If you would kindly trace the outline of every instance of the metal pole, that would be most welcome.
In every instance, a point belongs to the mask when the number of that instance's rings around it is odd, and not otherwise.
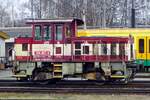
[[[31,0],[31,17],[33,20],[33,0]]]
[[[15,25],[14,16],[14,5],[12,5],[12,27],[16,26]]]
[[[128,8],[127,10],[128,6],[128,0],[125,0],[125,10],[126,8],[125,13],[125,27],[127,27],[128,16],[127,12],[128,14]]]
[[[84,25],[84,29],[86,29],[86,9],[87,5],[86,7],[87,3],[87,0],[84,0],[83,7],[83,17]]]
[[[145,0],[145,9],[146,7],[145,12],[145,17],[146,21],[145,19],[145,25],[148,25],[148,14],[147,16],[148,12],[148,4],[147,0]]]
[[[39,18],[41,19],[42,16],[41,15],[42,11],[41,10],[42,10],[41,5],[41,0],[40,0],[40,13]]]
[[[106,26],[106,2],[107,1],[103,0],[103,23],[102,27],[105,28]]]
[[[86,29],[86,20],[85,9],[83,9],[83,17],[84,25],[84,29]]]
[[[48,18],[50,18],[50,13],[51,15],[50,10],[51,12],[50,5],[50,0],[48,0]]]
[[[135,28],[135,11],[134,4],[134,0],[132,0],[132,4],[131,15],[131,27],[134,28]]]

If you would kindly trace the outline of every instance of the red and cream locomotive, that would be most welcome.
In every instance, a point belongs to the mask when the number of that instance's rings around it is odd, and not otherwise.
[[[18,79],[39,80],[62,79],[70,77],[76,77],[89,80],[124,80],[126,81],[131,78],[134,74],[134,64],[132,64],[134,59],[134,49],[132,45],[133,43],[131,36],[125,37],[110,37],[106,36],[100,37],[79,37],[77,33],[77,26],[83,24],[83,21],[79,19],[57,19],[53,20],[36,19],[32,20],[27,20],[27,24],[32,24],[32,37],[17,37],[15,40],[15,44],[14,48],[15,54],[15,61],[16,61],[14,69],[14,76]]]

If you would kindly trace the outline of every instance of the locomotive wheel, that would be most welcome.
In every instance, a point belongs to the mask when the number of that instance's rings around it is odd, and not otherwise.
[[[57,79],[51,78],[52,79],[47,79],[47,73],[45,69],[44,71],[39,68],[36,69],[35,68],[32,74],[32,80],[36,82],[37,82],[37,84],[45,85],[48,84],[54,84],[61,79]]]
[[[51,84],[55,84],[61,80],[62,79],[56,79],[55,78],[46,80],[37,81],[38,84],[44,85]]]
[[[33,78],[33,80],[38,81],[46,80],[46,73],[44,72],[40,72],[36,74]]]
[[[96,80],[95,83],[97,85],[104,85],[105,83],[105,81],[103,80]]]
[[[46,73],[41,71],[43,70],[40,68],[35,68],[32,73],[32,80],[37,81],[38,80],[39,81],[46,80]]]
[[[41,72],[39,73],[37,73],[33,78],[32,76],[32,80],[39,84],[44,85],[51,83],[50,82],[50,80],[46,79],[46,75],[45,74],[47,73]]]
[[[130,79],[127,78],[123,79],[114,79],[110,82],[112,83],[117,84],[128,84],[129,80]]]
[[[37,81],[38,84],[45,85],[49,84],[49,80],[40,80],[42,81]]]

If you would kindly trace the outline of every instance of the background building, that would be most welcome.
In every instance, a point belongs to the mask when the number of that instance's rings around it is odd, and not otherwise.
[[[8,34],[4,32],[0,32],[0,69],[2,69],[6,66],[4,66],[6,62],[5,49],[5,39],[8,39],[9,37],[9,35]]]
[[[0,32],[0,57],[5,57],[5,39],[8,39],[9,37],[9,35],[8,34],[4,32]]]

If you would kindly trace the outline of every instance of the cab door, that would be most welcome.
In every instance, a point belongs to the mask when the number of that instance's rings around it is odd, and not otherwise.
[[[140,37],[136,37],[136,42],[137,40],[136,44],[137,42],[136,47],[136,58],[139,59],[145,60],[147,57],[147,49],[145,48],[147,48],[146,44],[147,46],[147,41],[146,37],[142,36],[138,36]]]
[[[64,25],[62,24],[54,24],[54,40],[53,38],[54,42],[53,41],[54,45],[53,43],[54,54],[54,59],[60,61],[60,59],[63,59],[64,53]]]

